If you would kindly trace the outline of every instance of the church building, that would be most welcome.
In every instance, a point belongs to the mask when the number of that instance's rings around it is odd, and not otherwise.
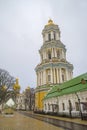
[[[35,69],[37,77],[37,86],[35,90],[35,109],[41,111],[42,111],[44,106],[43,105],[43,100],[46,94],[51,90],[54,85],[59,85],[73,78],[73,65],[68,62],[66,58],[66,50],[65,46],[61,41],[61,35],[60,31],[59,26],[54,23],[53,20],[50,19],[46,25],[45,25],[43,30],[42,31],[43,43],[39,51],[40,56],[41,60],[39,64],[37,65]]]

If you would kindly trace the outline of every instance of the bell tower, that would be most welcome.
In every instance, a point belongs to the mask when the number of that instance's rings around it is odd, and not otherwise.
[[[41,59],[40,64],[37,65],[35,69],[37,77],[37,85],[35,95],[35,106],[37,110],[42,110],[43,108],[43,99],[46,94],[54,85],[58,85],[68,80],[72,79],[73,75],[73,65],[69,63],[66,59],[66,50],[65,45],[61,42],[60,37],[60,30],[58,26],[50,19],[42,31],[43,40],[43,44],[40,49],[39,52]]]

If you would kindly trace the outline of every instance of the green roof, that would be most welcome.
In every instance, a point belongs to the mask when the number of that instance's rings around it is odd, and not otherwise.
[[[83,74],[66,82],[60,85],[53,86],[53,87],[48,93],[45,97],[44,99],[46,99],[59,96],[65,95],[78,92],[82,91],[86,91],[87,89],[87,73],[86,73],[84,74]],[[86,80],[85,81],[85,83],[82,83],[82,79]]]

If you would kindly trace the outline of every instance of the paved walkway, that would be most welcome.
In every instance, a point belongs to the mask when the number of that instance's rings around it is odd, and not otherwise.
[[[73,118],[61,117],[48,115],[45,115],[41,114],[43,115],[39,114],[39,117],[41,115],[42,117],[42,115],[46,117],[57,119],[65,121],[72,122],[80,124],[87,125],[87,120],[82,120],[79,118]],[[24,112],[33,114],[33,112],[27,111]],[[35,114],[35,113],[34,112],[34,114]],[[36,115],[37,115],[37,114],[36,113]]]
[[[25,116],[15,112],[13,117],[5,117],[5,116],[0,114],[0,130],[65,130],[62,128],[60,128],[47,123],[43,122],[39,120],[38,120],[28,117]]]
[[[82,120],[79,118],[72,118],[62,117],[52,116],[46,115],[42,115],[46,117],[51,117],[55,119],[63,120],[64,121],[72,122],[80,124],[87,125],[87,120]]]

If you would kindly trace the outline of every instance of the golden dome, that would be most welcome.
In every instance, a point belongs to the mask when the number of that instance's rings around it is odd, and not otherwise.
[[[47,25],[55,25],[52,19],[49,19]]]
[[[20,90],[20,86],[18,80],[18,78],[16,78],[16,82],[13,87],[14,90]]]

